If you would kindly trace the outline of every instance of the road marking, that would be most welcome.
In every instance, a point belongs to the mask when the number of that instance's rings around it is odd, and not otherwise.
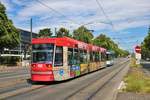
[[[122,80],[117,89],[120,90],[124,84],[124,82]]]

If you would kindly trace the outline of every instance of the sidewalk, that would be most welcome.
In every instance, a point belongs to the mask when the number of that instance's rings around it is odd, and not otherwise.
[[[143,63],[142,66],[143,66],[142,69],[145,75],[149,77],[150,77],[150,63]]]
[[[117,99],[115,100],[150,100],[150,94],[139,94],[127,92],[121,92],[117,94]]]

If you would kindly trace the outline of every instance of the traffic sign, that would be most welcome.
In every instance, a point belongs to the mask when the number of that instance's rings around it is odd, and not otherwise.
[[[141,53],[141,47],[137,45],[135,48],[135,52],[137,53]]]

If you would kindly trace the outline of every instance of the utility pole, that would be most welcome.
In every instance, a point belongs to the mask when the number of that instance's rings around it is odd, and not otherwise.
[[[31,50],[30,55],[30,59],[32,62],[32,17],[30,20],[30,39],[31,39],[30,44]]]
[[[55,36],[57,36],[57,29],[56,26],[54,32],[55,30],[54,35]]]
[[[20,53],[20,64],[22,68],[22,60],[23,62],[22,53],[22,45],[21,41],[22,43],[21,36],[21,32],[19,36],[20,40],[20,45],[19,43]]]
[[[32,17],[30,20],[30,33],[31,37],[30,35],[31,41],[30,41],[32,45]]]

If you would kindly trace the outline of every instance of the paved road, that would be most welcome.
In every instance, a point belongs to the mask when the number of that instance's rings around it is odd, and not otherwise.
[[[114,66],[103,69],[98,71],[81,77],[65,82],[58,83],[52,84],[47,84],[49,85],[44,84],[45,86],[41,88],[31,91],[20,94],[12,97],[7,98],[5,99],[12,100],[20,100],[20,98],[26,100],[42,100],[40,99],[47,100],[61,100],[65,99],[72,100],[78,100],[76,99],[83,100],[88,100],[86,99],[93,100],[111,100],[113,97],[114,99],[117,92],[117,88],[119,85],[121,81],[123,76],[125,75],[128,70],[129,67],[128,66],[129,62],[127,62],[121,65],[121,63],[127,60],[128,59],[118,59],[117,61],[116,59],[116,63]]]
[[[30,73],[29,69],[23,68],[24,69],[19,69],[8,72],[0,72],[0,94],[10,91],[12,91],[23,87],[27,87],[29,85],[27,81],[27,79],[31,78],[30,77]]]
[[[12,71],[4,72],[0,72],[0,78],[5,77],[7,77],[20,74],[24,73],[22,74],[27,73],[31,72],[30,71],[29,68],[26,67],[24,68],[13,69]]]
[[[31,77],[30,76],[30,72],[29,68],[27,69],[28,68],[25,68],[21,69],[16,69],[16,72],[15,70],[8,72],[0,72],[0,84],[5,82],[9,81],[9,82],[13,80],[20,79],[20,78],[23,79]]]

